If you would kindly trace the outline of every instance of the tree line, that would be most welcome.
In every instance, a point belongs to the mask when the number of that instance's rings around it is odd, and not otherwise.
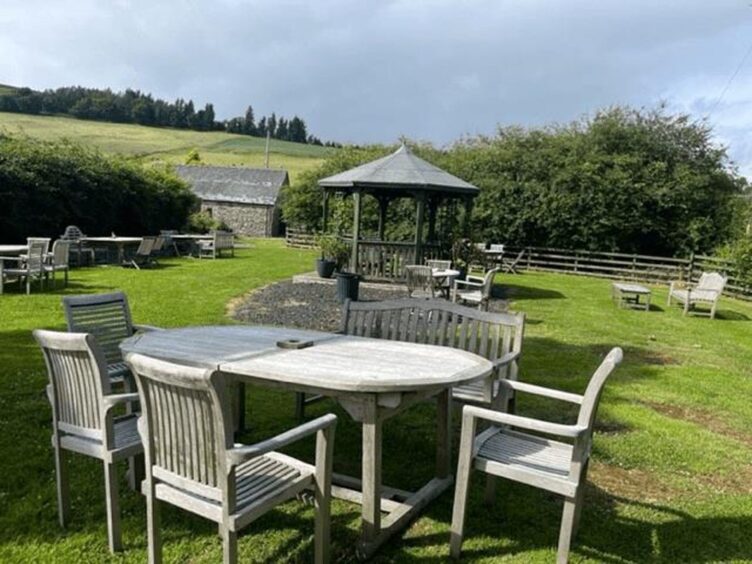
[[[122,92],[114,92],[110,89],[100,89],[72,86],[38,91],[27,88],[18,88],[0,94],[0,111],[30,114],[44,114],[67,115],[80,119],[168,127],[201,131],[226,131],[230,133],[265,137],[268,133],[273,139],[320,145],[325,145],[318,137],[308,133],[306,122],[296,115],[289,119],[273,113],[256,121],[252,107],[248,106],[245,115],[222,121],[217,121],[213,104],[207,103],[203,108],[197,109],[193,101],[180,98],[171,103],[138,90],[128,89]],[[336,146],[336,143],[326,142],[326,146]]]
[[[467,138],[441,150],[427,144],[413,146],[414,151],[423,158],[480,188],[472,218],[474,240],[522,246],[540,246],[685,257],[692,252],[712,253],[739,235],[742,216],[749,224],[748,199],[741,197],[749,187],[745,178],[739,175],[724,148],[714,143],[712,131],[706,122],[696,121],[687,115],[672,115],[662,107],[647,109],[616,107],[604,109],[573,123],[537,128],[503,127],[495,135]],[[321,214],[321,193],[317,180],[390,153],[395,147],[374,146],[339,150],[318,169],[303,174],[284,194],[283,215],[289,225],[319,229]],[[408,199],[390,206],[386,237],[411,238],[415,223],[415,204]],[[330,206],[331,225],[345,233],[350,230],[351,202],[337,198]],[[366,231],[378,225],[378,205],[372,198],[365,198],[362,217]],[[448,241],[461,235],[456,221],[448,226]]]

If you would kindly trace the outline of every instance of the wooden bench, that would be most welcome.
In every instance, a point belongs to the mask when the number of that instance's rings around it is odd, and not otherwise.
[[[198,240],[199,252],[199,258],[216,258],[221,257],[223,252],[229,251],[230,255],[234,257],[234,237],[232,233],[221,231],[215,231],[211,240]]]

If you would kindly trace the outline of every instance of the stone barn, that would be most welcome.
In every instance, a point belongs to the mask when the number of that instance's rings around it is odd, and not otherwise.
[[[201,210],[209,213],[216,219],[223,222],[237,234],[259,237],[272,237],[280,234],[280,218],[279,201],[281,188],[289,184],[288,172],[284,170],[241,167],[197,166],[177,166],[176,170],[179,176],[189,184],[194,192],[201,199]]]

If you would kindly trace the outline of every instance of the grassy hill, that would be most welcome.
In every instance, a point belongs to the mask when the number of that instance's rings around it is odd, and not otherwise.
[[[260,167],[264,165],[265,139],[221,132],[206,132],[81,120],[67,117],[30,115],[0,112],[0,130],[16,133],[23,133],[31,137],[49,140],[68,139],[86,145],[95,146],[104,152],[130,155],[146,162],[167,162],[179,165],[184,162],[189,152],[195,148],[199,153],[203,163],[217,165],[239,165]],[[330,148],[276,140],[271,140],[269,166],[273,168],[283,168],[289,171],[293,181],[299,173],[317,166],[331,152]],[[11,88],[0,85],[0,89]]]

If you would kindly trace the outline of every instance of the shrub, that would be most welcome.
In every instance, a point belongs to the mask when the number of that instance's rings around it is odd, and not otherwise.
[[[56,237],[70,224],[78,225],[86,234],[102,234],[141,235],[157,232],[161,229],[178,229],[183,227],[192,208],[197,205],[197,200],[185,183],[167,169],[149,168],[121,157],[106,156],[97,151],[67,142],[49,142],[0,133],[0,241],[21,241],[30,235]]]
[[[198,211],[200,212],[195,212],[190,215],[187,222],[187,230],[193,233],[207,233],[213,230],[219,230],[228,231],[230,230],[226,223],[220,220],[215,219],[211,214],[205,211]]]

